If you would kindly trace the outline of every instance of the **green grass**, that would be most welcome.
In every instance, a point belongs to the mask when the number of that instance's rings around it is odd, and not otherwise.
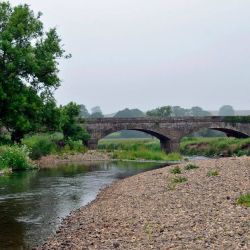
[[[200,167],[196,166],[198,165],[192,164],[191,163],[187,165],[183,168],[186,170],[190,170],[197,169]]]
[[[182,173],[180,167],[177,166],[175,167],[169,171],[173,174],[181,174]]]
[[[30,155],[31,159],[35,160],[39,159],[43,156],[54,154],[59,155],[70,154],[79,153],[83,153],[87,150],[85,146],[83,146],[81,141],[71,141],[63,142],[63,136],[62,133],[41,133],[43,134],[38,134],[30,135],[26,136],[22,141],[23,144],[27,146],[30,150]],[[62,145],[64,146],[60,146],[60,142],[61,142],[65,143]]]
[[[242,194],[237,200],[237,204],[248,207],[250,207],[250,193],[248,193],[244,195]]]
[[[176,177],[172,179],[172,183],[176,184],[180,183],[187,182],[187,178],[185,177],[183,177],[179,176],[181,177]]]
[[[184,138],[181,142],[181,153],[184,155],[188,155],[190,156],[195,155],[210,156],[208,157],[214,156],[218,156],[222,154],[228,156],[237,155],[235,156],[250,155],[250,138],[243,139],[231,138],[227,137],[209,138],[205,138],[201,137],[199,138]]]
[[[10,169],[14,171],[20,170],[24,170],[34,168],[34,166],[31,162],[29,156],[29,152],[27,147],[25,146],[11,145],[13,146],[1,146],[0,149],[0,170],[2,170],[5,172],[9,170]]]
[[[118,159],[120,160],[124,159],[131,160],[144,160],[167,161],[177,161],[181,159],[180,153],[173,153],[167,154],[161,150],[159,141],[150,139],[104,139],[106,140],[101,140],[98,147],[100,150],[104,150],[112,153],[114,159]]]
[[[210,177],[215,176],[219,176],[219,171],[217,170],[210,170],[209,172],[208,170],[207,176]]]

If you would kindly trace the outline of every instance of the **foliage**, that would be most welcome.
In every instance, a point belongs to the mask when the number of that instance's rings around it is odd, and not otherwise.
[[[64,137],[65,140],[70,140],[77,141],[79,140],[86,141],[89,139],[89,135],[86,130],[78,125],[80,110],[80,106],[75,103],[71,102],[70,103],[66,105],[61,107],[61,127]]]
[[[81,104],[80,107],[80,115],[79,113],[80,117],[84,118],[88,118],[90,115],[85,105]]]
[[[104,116],[102,112],[100,107],[98,106],[96,106],[92,108],[91,111],[91,115],[88,117],[93,118],[103,118]]]
[[[224,116],[224,120],[225,122],[236,123],[250,123],[250,116],[226,116],[225,118]]]
[[[29,155],[31,159],[35,160],[39,159],[43,156],[49,155],[50,154],[56,151],[56,146],[54,142],[47,136],[43,136],[42,135],[38,136],[34,136],[33,138],[31,136],[29,139],[24,140],[24,143],[29,146],[30,150],[30,154]],[[33,139],[31,140],[30,138],[31,138]]]
[[[207,111],[203,110],[202,108],[197,106],[193,107],[190,109],[186,109],[179,106],[174,106],[172,107],[171,108],[171,116],[179,117],[194,116],[194,117],[199,116],[210,116],[211,114]]]
[[[48,125],[47,121],[54,116],[43,118],[53,100],[52,95],[53,91],[60,86],[60,82],[58,75],[58,60],[61,58],[68,58],[64,55],[65,51],[62,48],[60,39],[55,29],[51,29],[45,33],[41,19],[41,13],[35,15],[28,5],[19,5],[13,8],[8,2],[1,2],[0,5],[0,112],[1,122],[12,134],[12,140],[19,142],[25,133],[38,130],[42,127]]]
[[[187,170],[198,169],[199,167],[197,165],[193,164],[189,163],[191,164],[189,164],[185,166],[185,170]]]
[[[67,154],[82,153],[86,151],[86,147],[82,144],[82,141],[73,141],[69,139],[65,142],[63,140],[63,134],[59,133],[42,133],[44,134],[27,135],[22,141],[23,144],[27,146],[30,150],[30,154],[29,155],[31,159],[35,160],[39,159],[43,156],[54,154],[58,155]]]
[[[122,140],[113,139],[105,140],[105,139],[100,141],[98,148],[102,150],[106,150],[113,153],[113,158],[118,159],[123,159],[136,160],[140,159],[149,160],[174,161],[177,161],[181,159],[181,158],[180,154],[176,153],[172,153],[167,155],[165,152],[161,151],[160,143],[156,140],[148,139],[120,139]]]
[[[177,166],[173,168],[173,170],[172,168],[170,172],[173,174],[181,174],[182,173],[180,168],[181,167]]]
[[[135,117],[133,118],[140,117],[145,117],[145,115],[141,110],[137,109],[131,109],[125,108],[124,110],[118,111],[114,117],[119,118],[131,118]]]
[[[228,105],[226,105],[222,106],[219,110],[219,116],[234,116],[235,114],[235,112],[232,106]]]
[[[28,156],[29,154],[28,148],[25,146],[20,146],[14,145],[12,146],[1,146],[0,149],[0,169],[5,169],[9,168],[13,170],[23,170],[28,169],[33,167],[33,165],[31,164]]]
[[[250,193],[246,193],[248,194],[244,194],[240,195],[240,196],[237,200],[237,204],[242,205],[248,207],[250,207]]]
[[[212,170],[208,171],[207,175],[208,177],[217,176],[219,175],[219,171],[217,170]]]
[[[170,106],[163,106],[149,111],[147,111],[146,115],[152,117],[162,117],[160,118],[168,117],[170,116],[172,111]]]
[[[94,113],[93,113],[88,117],[93,118],[102,118],[105,116],[100,112],[96,112]]]
[[[218,156],[222,155],[229,156],[235,155],[239,156],[246,155],[250,155],[250,138],[242,139],[225,137],[213,138],[187,138],[187,137],[182,139],[181,144],[181,153],[184,155],[193,155],[214,156]]]
[[[180,177],[176,177],[172,179],[172,183],[176,183],[174,184],[180,183],[187,182],[187,178],[186,177],[178,176]]]

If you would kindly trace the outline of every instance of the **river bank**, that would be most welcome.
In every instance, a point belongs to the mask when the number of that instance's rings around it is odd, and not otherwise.
[[[241,157],[199,161],[195,163],[199,168],[188,170],[184,169],[187,164],[179,164],[182,174],[173,174],[171,170],[177,167],[169,167],[144,173],[115,183],[100,193],[95,201],[84,207],[74,212],[64,220],[62,225],[54,236],[38,249],[173,249],[249,249],[250,245],[250,209],[237,204],[237,200],[240,195],[250,191],[250,157]]]

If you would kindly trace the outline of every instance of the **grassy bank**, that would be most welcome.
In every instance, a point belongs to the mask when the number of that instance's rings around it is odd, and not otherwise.
[[[139,160],[143,159],[145,160],[168,161],[176,161],[181,159],[180,154],[176,153],[172,153],[168,155],[161,151],[160,145],[157,140],[147,139],[105,139],[100,141],[98,148],[101,150],[105,150],[112,153],[113,158],[121,160],[123,159],[132,160]]]
[[[8,174],[14,171],[17,171],[31,169],[35,167],[35,166],[32,162],[29,157],[29,151],[27,147],[25,146],[20,146],[15,145],[11,146],[0,146],[0,173],[3,174]]]
[[[161,151],[160,144],[158,140],[150,139],[102,139],[99,144],[99,149],[108,151],[113,153],[113,158],[118,159],[129,159],[133,160],[137,159],[154,160],[178,160],[182,157],[178,154],[171,154],[167,155]],[[203,156],[208,156],[210,157],[223,155],[226,156],[230,156],[234,155],[239,156],[246,155],[250,155],[250,138],[245,139],[241,139],[222,137],[217,138],[184,138],[181,142],[181,155],[192,156],[196,155]]]
[[[239,156],[246,155],[250,156],[250,138],[245,139],[241,139],[224,137],[220,137],[218,138],[184,138],[181,143],[181,153],[184,155],[188,155],[192,156],[192,155],[215,156],[221,156],[219,155],[228,156],[232,156],[234,155]]]

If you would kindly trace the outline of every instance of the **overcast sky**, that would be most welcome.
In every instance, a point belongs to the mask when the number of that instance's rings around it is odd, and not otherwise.
[[[57,27],[66,49],[74,56],[69,60],[63,61],[60,66],[61,72],[62,86],[57,90],[55,95],[59,104],[65,104],[71,101],[84,104],[89,108],[100,105],[104,113],[110,113],[126,107],[145,110],[164,105],[176,105],[187,107],[198,105],[210,110],[218,109],[222,104],[231,104],[237,109],[250,109],[250,0],[73,0],[69,1],[55,0],[10,0],[12,4],[25,3],[30,5],[33,10],[43,12],[42,20],[47,27]]]

